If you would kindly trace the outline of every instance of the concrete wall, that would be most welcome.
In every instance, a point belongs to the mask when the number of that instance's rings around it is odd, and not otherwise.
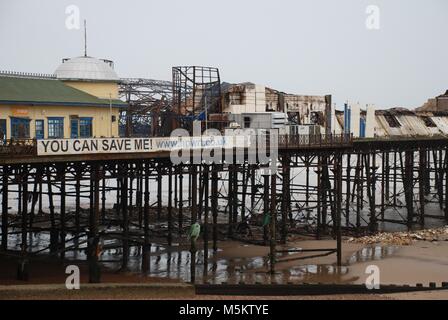
[[[353,104],[351,107],[351,132],[355,138],[360,136],[360,105],[358,104]]]
[[[12,106],[8,105],[0,105],[0,119],[6,119],[7,127],[7,138],[11,138],[11,117],[24,118],[30,119],[30,138],[35,138],[35,120],[44,120],[44,137],[48,138],[48,117],[64,117],[64,138],[70,138],[70,116],[87,117],[93,117],[92,130],[94,137],[109,137],[111,122],[110,109],[107,107],[90,107],[86,106],[82,107],[56,106],[36,106],[16,105]],[[118,137],[118,132],[119,108],[112,108],[112,115],[115,115],[116,121],[112,123],[112,136]]]
[[[375,106],[373,105],[367,105],[366,120],[366,138],[373,138],[375,135],[376,122],[375,113]]]
[[[448,111],[448,96],[441,96],[436,99],[437,103],[437,111]]]
[[[300,119],[300,123],[305,124],[310,124],[310,117],[312,112],[319,112],[323,114],[325,118],[326,108],[326,103],[325,96],[296,95],[292,94],[281,94],[283,101],[279,101],[279,94],[274,90],[270,89],[266,89],[266,103],[272,110],[282,112],[294,113],[299,114]]]
[[[239,103],[235,104],[231,102],[227,104],[223,105],[223,112],[238,114],[244,113],[265,112],[266,110],[266,89],[263,85],[244,84],[244,92],[232,92],[231,95],[239,95],[239,99],[233,99],[239,101]]]

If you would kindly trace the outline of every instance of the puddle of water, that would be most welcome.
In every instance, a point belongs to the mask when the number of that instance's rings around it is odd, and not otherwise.
[[[344,282],[343,276],[347,275],[350,268],[345,266],[339,268],[333,265],[320,265],[312,264],[298,265],[283,269],[279,262],[274,275],[269,274],[269,260],[267,256],[262,256],[235,258],[223,258],[215,252],[211,248],[208,252],[208,264],[204,267],[204,250],[198,250],[196,256],[196,278],[198,282],[208,282],[214,284],[218,284],[223,282],[237,284],[241,282],[248,283],[284,283],[293,282],[326,283]],[[170,248],[163,245],[152,244],[151,249],[148,276],[175,279],[187,282],[191,279],[190,273],[191,253],[178,244]],[[361,262],[380,260],[395,254],[399,248],[394,246],[378,246],[366,247],[352,255],[347,261],[349,265]],[[102,239],[102,245],[105,249],[101,252],[100,259],[102,265],[112,270],[117,270],[121,268],[122,249],[118,240]],[[36,251],[49,247],[50,237],[48,233],[29,234],[29,250]],[[128,266],[130,272],[140,273],[142,261],[142,247],[131,247]],[[85,245],[86,235],[77,239],[78,243],[84,243],[79,246],[80,250],[66,252],[66,259],[81,261],[86,259]],[[9,235],[9,249],[20,250],[21,234]],[[279,258],[289,256],[298,252],[285,252],[278,255]],[[67,242],[67,247],[72,246],[76,241]],[[295,247],[288,249],[297,250],[301,248]],[[68,235],[66,239],[71,239],[73,235]],[[279,249],[287,249],[287,247],[279,247]],[[47,249],[41,253],[48,253]],[[249,245],[241,245],[245,248]]]
[[[375,245],[368,247],[366,247],[355,253],[348,259],[348,264],[354,264],[359,262],[363,262],[379,260],[392,256],[397,253],[400,247],[394,246],[388,246]]]

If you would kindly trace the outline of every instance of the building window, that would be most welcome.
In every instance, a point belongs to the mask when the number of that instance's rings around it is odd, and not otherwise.
[[[44,139],[44,120],[35,120],[35,135],[36,139]]]
[[[12,117],[11,120],[11,137],[17,139],[22,139],[29,138],[30,136],[30,120],[25,118],[18,118]]]
[[[249,117],[244,117],[244,128],[250,128],[251,124],[251,118]]]
[[[70,125],[71,133],[70,137],[73,139],[75,139],[79,138],[79,118],[75,117],[74,117],[70,119]]]
[[[64,118],[62,117],[50,117],[52,118],[48,118],[48,138],[51,139],[64,138]]]
[[[7,139],[7,132],[6,119],[0,119],[0,138],[1,140],[6,139]]]
[[[314,111],[310,113],[310,122],[311,124],[323,126],[325,123],[325,119],[323,113],[324,112],[318,112]]]
[[[92,118],[80,118],[79,123],[79,127],[80,137],[83,138],[91,138],[92,136]]]

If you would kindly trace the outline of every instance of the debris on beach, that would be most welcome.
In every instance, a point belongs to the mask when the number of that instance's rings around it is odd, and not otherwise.
[[[432,242],[441,241],[448,241],[448,226],[443,227],[435,229],[428,229],[415,231],[405,232],[401,232],[387,233],[383,232],[375,235],[370,236],[366,236],[358,238],[349,238],[347,241],[351,243],[371,244],[375,244],[379,243],[383,244],[405,246],[411,245],[415,241],[428,241]]]

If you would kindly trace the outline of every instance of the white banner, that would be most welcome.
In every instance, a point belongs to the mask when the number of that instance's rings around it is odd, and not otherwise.
[[[220,148],[224,149],[231,148],[243,148],[248,146],[248,139],[243,136],[201,136],[197,137],[159,138],[108,138],[70,139],[46,139],[37,141],[37,156],[67,155],[90,154],[119,153],[142,153],[168,151],[179,149],[189,150],[190,149],[197,149]]]

